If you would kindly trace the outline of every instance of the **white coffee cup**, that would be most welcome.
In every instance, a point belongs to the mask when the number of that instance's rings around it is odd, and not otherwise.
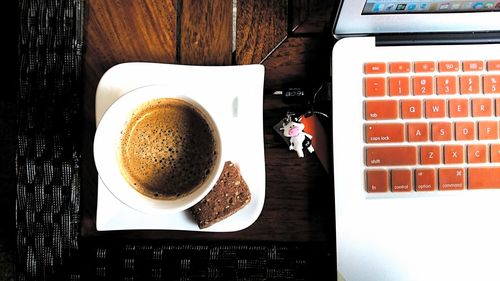
[[[150,85],[133,90],[125,94],[114,102],[104,114],[96,130],[94,141],[94,160],[98,173],[104,184],[113,195],[123,203],[134,209],[146,213],[169,213],[178,212],[188,209],[205,197],[215,184],[222,171],[224,163],[220,130],[211,115],[201,104],[185,95],[169,92],[167,86],[157,85]],[[211,128],[215,142],[216,155],[213,167],[204,181],[191,193],[176,199],[157,199],[144,195],[135,189],[126,179],[122,173],[118,157],[122,133],[134,112],[142,105],[153,100],[162,98],[170,98],[183,100],[188,103],[200,113]]]

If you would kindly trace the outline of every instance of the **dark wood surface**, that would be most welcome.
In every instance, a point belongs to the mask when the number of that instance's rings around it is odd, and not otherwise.
[[[237,13],[236,36],[236,43],[235,59],[238,64],[260,63],[277,45],[287,37],[287,17],[288,1],[284,0],[267,1],[257,0],[250,0],[248,1],[238,1]]]
[[[84,119],[82,167],[82,218],[81,231],[83,239],[124,239],[128,238],[147,239],[230,240],[303,242],[332,242],[334,235],[334,215],[332,173],[323,168],[316,155],[312,154],[300,159],[291,151],[272,127],[285,116],[291,105],[283,102],[281,97],[272,95],[273,91],[289,85],[316,85],[328,78],[331,47],[331,38],[328,27],[334,4],[330,1],[260,1],[238,1],[236,29],[233,33],[233,0],[201,1],[126,1],[114,0],[106,1],[88,0],[85,25],[84,82]],[[115,64],[129,61],[147,61],[169,63],[216,65],[262,63],[266,68],[264,96],[264,139],[266,170],[266,196],[263,211],[255,223],[242,231],[227,233],[209,233],[174,231],[127,231],[97,232],[95,226],[97,187],[97,175],[92,154],[92,141],[95,130],[94,109],[95,91],[99,80],[106,70]],[[330,104],[326,103],[322,105],[327,112]],[[307,30],[302,37],[297,30]],[[233,34],[236,38],[233,52]],[[328,122],[324,122],[325,128],[329,128]]]
[[[180,25],[177,36],[178,43],[178,62],[182,64],[199,65],[227,65],[231,64],[232,41],[232,0],[210,1],[184,0],[186,1],[179,1],[180,6],[178,10],[180,17]]]

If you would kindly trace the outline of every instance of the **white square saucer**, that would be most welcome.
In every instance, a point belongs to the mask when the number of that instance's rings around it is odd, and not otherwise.
[[[96,221],[96,226],[98,231],[119,230],[177,230],[219,232],[228,232],[242,230],[255,222],[262,211],[265,198],[265,168],[263,122],[263,97],[264,67],[260,65],[226,66],[190,66],[153,63],[132,62],[117,65],[108,70],[101,79],[97,88],[95,105],[97,126],[105,112],[113,102],[130,91],[143,86],[160,84],[166,85],[173,91],[181,92],[197,101],[202,100],[210,114],[218,116],[223,124],[218,124],[222,129],[221,134],[227,145],[224,149],[228,159],[236,164],[249,187],[252,197],[251,202],[235,214],[203,230],[199,229],[189,211],[185,211],[168,215],[142,213],[122,203],[109,191],[100,178],[98,180],[98,195]]]

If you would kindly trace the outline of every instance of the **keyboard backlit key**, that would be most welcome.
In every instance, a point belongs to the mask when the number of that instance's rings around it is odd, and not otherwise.
[[[474,60],[472,61],[464,61],[463,64],[463,71],[482,71],[484,68],[484,61]]]
[[[499,163],[500,161],[500,144],[491,144],[490,149],[490,161],[495,163]]]
[[[463,94],[478,94],[480,91],[480,80],[479,76],[475,75],[463,75],[465,76],[460,76],[460,93]]]
[[[365,103],[365,120],[377,120],[398,119],[398,102],[395,100],[366,100]]]
[[[410,94],[410,90],[409,79],[408,77],[390,77],[389,80],[389,95],[392,96],[406,96]]]
[[[460,70],[460,63],[457,61],[440,61],[439,63],[438,61],[438,66],[439,72],[456,72]]]
[[[389,72],[392,73],[406,73],[410,72],[411,68],[411,66],[410,62],[392,62],[390,63],[389,64]]]
[[[435,122],[431,123],[431,140],[434,141],[448,141],[452,140],[452,123],[450,122]]]
[[[478,134],[479,140],[493,140],[498,139],[498,121],[479,121],[478,124]]]
[[[417,77],[413,77],[413,94],[416,95],[430,95],[434,94],[434,78],[431,76],[415,76]]]
[[[472,167],[468,169],[468,189],[483,189],[496,188],[500,188],[500,167]]]
[[[396,166],[413,165],[417,164],[417,148],[414,146],[390,146],[386,147],[366,147],[366,166]]]
[[[420,122],[416,123],[407,123],[407,129],[408,141],[411,142],[419,142],[428,141],[429,139],[429,135],[428,131],[429,131],[428,127],[428,123],[424,122]]]
[[[492,100],[491,99],[479,98],[474,98],[476,99],[472,99],[472,116],[477,117],[487,117],[492,116],[493,112],[492,104]]]
[[[447,164],[459,164],[464,163],[464,146],[462,145],[445,145],[444,148],[444,163]]]
[[[487,162],[488,153],[487,149],[487,145],[483,144],[469,144],[467,147],[467,162],[470,163],[483,163]]]
[[[469,115],[469,103],[468,99],[452,99],[448,100],[448,107],[449,117],[451,118],[464,117],[468,117]]]
[[[367,188],[367,192],[388,192],[389,188],[388,171],[384,170],[367,170],[366,173]]]
[[[385,96],[386,94],[386,79],[383,77],[368,77],[366,78],[365,79],[365,95],[368,97],[378,97]]]
[[[440,168],[438,174],[439,172],[439,190],[461,190],[465,189],[465,172],[463,168]]]
[[[443,95],[456,94],[457,92],[457,77],[455,76],[437,76],[436,79],[436,93],[439,95]]]
[[[374,124],[366,124],[365,129],[366,143],[385,143],[402,142],[405,140],[404,133],[404,124],[400,123],[378,123]]]
[[[431,61],[417,61],[419,62],[415,62],[414,66],[415,72],[419,73],[422,72],[434,72],[435,70],[435,62]]]
[[[365,63],[364,68],[365,74],[381,74],[386,72],[386,64],[382,62],[375,62],[371,63]]]
[[[483,92],[486,94],[496,94],[500,93],[500,75],[484,75],[483,78]]]
[[[435,145],[425,145],[420,147],[420,164],[425,165],[433,165],[440,164],[441,162],[441,146]]]
[[[487,62],[487,67],[488,71],[496,71],[500,70],[500,60],[490,60],[488,61]]]
[[[406,100],[401,100],[401,115],[403,119],[414,119],[421,118],[422,116],[422,101],[417,99],[404,99]]]
[[[425,101],[425,117],[428,118],[444,118],[446,114],[446,110],[445,101],[444,99],[429,99]]]
[[[418,191],[435,191],[437,186],[437,181],[436,170],[432,169],[416,169],[415,172],[415,190]]]
[[[413,187],[413,182],[412,178],[413,178],[411,170],[407,169],[402,169],[400,170],[392,170],[391,173],[391,190],[394,192],[408,192],[412,191]]]
[[[465,121],[455,122],[455,139],[460,141],[469,140],[474,140],[475,138],[475,126],[474,122]]]

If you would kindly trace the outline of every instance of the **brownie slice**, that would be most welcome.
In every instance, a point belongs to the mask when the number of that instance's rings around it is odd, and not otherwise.
[[[251,201],[251,194],[246,183],[242,177],[237,167],[232,162],[228,161],[224,165],[222,173],[212,190],[208,193],[206,197],[199,202],[190,209],[200,229],[206,228],[232,215],[241,209]]]

